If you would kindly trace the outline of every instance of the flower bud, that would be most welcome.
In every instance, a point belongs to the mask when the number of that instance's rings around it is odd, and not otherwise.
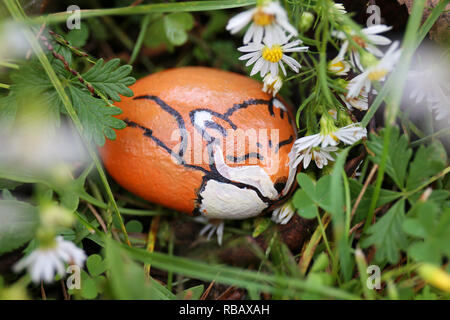
[[[360,54],[361,59],[361,63],[365,69],[370,68],[370,67],[378,64],[379,60],[372,54],[366,51],[362,51]]]
[[[418,270],[419,275],[427,282],[436,287],[446,292],[450,292],[450,275],[445,271],[438,267],[431,264],[423,264]]]
[[[304,11],[306,12],[303,12],[300,18],[298,26],[300,31],[303,32],[305,32],[309,30],[313,24],[314,22],[314,16],[312,13],[308,12]]]
[[[74,217],[70,211],[62,207],[52,203],[50,204],[44,204],[41,209],[41,221],[42,225],[45,229],[49,228],[52,229],[58,227],[70,227],[75,221]]]

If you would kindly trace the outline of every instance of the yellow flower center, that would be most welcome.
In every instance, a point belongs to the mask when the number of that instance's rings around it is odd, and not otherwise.
[[[277,79],[276,79],[272,82],[268,83],[268,87],[269,91],[273,92],[275,88],[275,85],[277,81]]]
[[[337,61],[337,62],[330,64],[329,68],[332,72],[336,72],[337,73],[341,72],[345,70],[345,66],[343,62],[344,61]]]
[[[339,142],[339,138],[337,137],[332,133],[332,132],[328,134],[337,142]]]
[[[368,78],[372,81],[376,80],[377,81],[383,78],[388,72],[388,70],[384,69],[378,69],[380,70],[375,70],[369,73]]]
[[[275,15],[265,13],[264,11],[260,10],[258,10],[253,16],[253,20],[256,25],[262,26],[266,26],[270,24],[274,21],[275,17]]]
[[[262,57],[266,60],[272,63],[275,63],[282,59],[283,53],[282,49],[279,45],[275,45],[270,48],[266,46],[263,50],[262,53]]]
[[[358,36],[353,36],[352,38],[360,47],[365,48],[367,45],[363,38],[362,38]]]

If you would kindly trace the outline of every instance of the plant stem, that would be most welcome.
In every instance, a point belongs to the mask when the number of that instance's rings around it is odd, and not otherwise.
[[[43,50],[30,30],[26,29],[25,28],[24,33],[33,50],[43,67],[62,102],[68,115],[69,115],[82,139],[83,139],[83,127],[73,107],[71,102],[62,85],[58,77],[52,67]],[[112,204],[126,241],[129,246],[131,246],[124,223],[107,180],[106,175],[99,159],[91,144],[87,141],[85,144],[89,154],[93,160],[105,189]],[[25,20],[27,16],[23,16],[20,8],[14,0],[5,0],[5,3],[9,11],[15,20]]]
[[[129,61],[128,64],[132,65],[135,61],[138,56],[144,40],[151,18],[151,15],[146,15],[142,20],[141,25],[141,29],[138,36],[136,43],[134,47]]]
[[[19,68],[20,67],[16,64],[3,61],[0,61],[0,67],[5,67],[14,69],[18,70]]]
[[[396,84],[395,89],[392,94],[391,101],[388,103],[386,113],[386,126],[383,144],[383,152],[380,164],[374,191],[372,197],[371,202],[363,231],[365,233],[371,224],[380,193],[386,167],[389,149],[391,129],[395,123],[396,114],[400,104],[406,79],[405,76],[408,70],[416,45],[416,37],[420,24],[425,4],[425,0],[419,0],[414,2],[412,12],[407,25],[404,41],[403,49],[399,65],[394,75],[392,75],[392,81]],[[382,91],[387,87],[385,86]]]
[[[81,10],[80,12],[81,18],[87,18],[103,16],[112,16],[117,15],[121,16],[154,13],[183,12],[189,12],[215,10],[234,8],[252,5],[257,2],[254,0],[222,0],[218,1],[197,1],[177,3],[165,3],[151,4],[114,8]],[[44,16],[40,16],[33,19],[30,21],[37,23],[47,22],[48,24],[64,22],[73,14],[70,12],[60,12]]]

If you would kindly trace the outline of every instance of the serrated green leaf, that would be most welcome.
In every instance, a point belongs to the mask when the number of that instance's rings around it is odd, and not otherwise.
[[[39,222],[39,216],[35,207],[23,202],[12,200],[0,200],[0,254],[16,249],[32,239],[34,235]]]
[[[404,189],[406,172],[409,161],[412,155],[412,151],[408,146],[408,141],[404,135],[400,135],[398,127],[392,127],[391,134],[386,165],[386,172],[394,181],[399,188]],[[373,162],[379,165],[381,162],[383,151],[383,142],[385,130],[382,130],[379,136],[372,134],[370,135],[370,139],[367,143],[368,147],[375,155],[369,157]]]
[[[82,74],[83,79],[90,83],[95,89],[101,92],[108,97],[115,101],[121,101],[120,95],[128,97],[134,96],[132,90],[127,87],[134,84],[136,80],[128,75],[131,73],[132,67],[129,65],[124,65],[120,66],[120,59],[116,58],[104,63],[103,59],[99,59],[95,65],[90,69],[86,73]]]
[[[369,209],[374,190],[374,186],[369,186],[366,190],[363,197],[360,202],[356,211],[355,216],[355,222],[359,222],[365,218]],[[395,200],[396,200],[403,195],[401,193],[385,189],[381,189],[376,207],[379,207]],[[363,187],[363,185],[356,180],[350,179],[349,182],[351,197],[353,200],[352,207]]]
[[[382,216],[377,222],[368,229],[370,236],[362,241],[362,247],[366,248],[374,244],[377,249],[375,256],[375,260],[378,262],[388,261],[391,263],[395,263],[399,260],[401,250],[406,248],[408,244],[408,241],[402,227],[405,217],[405,202],[402,198],[392,206],[387,213]]]
[[[11,109],[14,105],[17,110],[22,110],[31,117],[41,116],[45,117],[48,125],[59,125],[60,121],[60,112],[62,108],[62,103],[56,91],[42,67],[37,61],[32,60],[20,66],[20,70],[11,73],[11,78],[13,82],[11,86],[11,94],[17,101],[9,101]],[[55,63],[52,65],[57,69],[57,64]]]
[[[8,130],[13,126],[15,120],[18,107],[16,97],[11,92],[9,95],[4,97],[0,98],[0,132]]]
[[[89,141],[93,140],[97,145],[102,146],[105,141],[105,128],[116,129],[122,129],[127,125],[122,120],[111,117],[122,113],[121,109],[114,106],[107,106],[103,100],[95,98],[85,91],[73,86],[70,86],[70,91],[72,99],[72,103],[78,115],[83,126],[83,133],[87,140]],[[111,136],[110,131],[107,135]]]
[[[447,161],[447,157],[445,149],[442,144],[436,141],[429,145],[428,147],[422,146],[418,149],[414,157],[414,159],[411,163],[409,173],[407,178],[406,187],[407,190],[412,190],[420,186],[424,183],[431,177],[439,172],[445,168]]]
[[[438,296],[435,293],[431,292],[430,286],[428,285],[426,285],[422,290],[414,299],[417,300],[437,300]]]
[[[443,258],[450,258],[450,209],[447,207],[442,211],[434,201],[429,200],[423,203],[420,203],[417,209],[417,216],[413,218],[407,218],[403,224],[403,229],[406,233],[415,238],[420,240],[412,243],[408,249],[408,255],[415,260],[419,262],[430,262],[439,265]]]

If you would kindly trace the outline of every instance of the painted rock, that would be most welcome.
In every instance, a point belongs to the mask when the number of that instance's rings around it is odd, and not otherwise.
[[[119,117],[127,123],[127,128],[117,131],[116,141],[108,140],[101,150],[101,156],[108,172],[121,186],[147,200],[182,212],[217,219],[242,219],[255,216],[280,204],[288,196],[296,171],[289,166],[289,154],[296,138],[296,128],[291,108],[279,98],[275,98],[262,92],[262,84],[244,76],[214,69],[199,67],[186,67],[163,71],[141,79],[132,86],[134,96],[130,98],[125,97],[116,105],[124,111]]]

